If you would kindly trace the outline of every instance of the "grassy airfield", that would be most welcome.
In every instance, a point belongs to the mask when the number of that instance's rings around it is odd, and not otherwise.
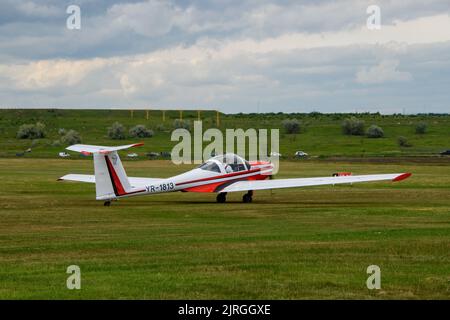
[[[77,299],[81,298],[198,299],[337,299],[450,299],[450,165],[444,160],[435,164],[419,163],[354,163],[323,161],[282,162],[279,177],[327,176],[336,171],[351,171],[357,174],[401,172],[413,172],[411,179],[398,183],[367,183],[350,186],[319,187],[256,192],[252,204],[241,204],[242,193],[230,194],[226,204],[215,204],[215,195],[181,193],[132,198],[119,201],[108,208],[95,201],[94,185],[55,181],[65,173],[91,173],[92,161],[45,159],[0,159],[0,176],[2,180],[0,191],[0,299]],[[125,166],[130,176],[166,177],[187,170],[189,166],[175,166],[167,161],[126,161]],[[81,266],[81,290],[66,290],[66,267],[72,264]],[[373,264],[381,266],[381,290],[366,289],[366,267]]]

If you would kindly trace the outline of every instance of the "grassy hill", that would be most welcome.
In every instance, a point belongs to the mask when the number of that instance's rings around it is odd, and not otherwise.
[[[203,130],[213,127],[223,130],[227,128],[280,128],[280,152],[289,159],[298,149],[317,157],[363,157],[386,156],[392,157],[407,156],[431,156],[450,148],[450,115],[405,115],[355,114],[322,114],[318,113],[296,114],[271,113],[267,114],[220,114],[220,126],[216,122],[216,111],[202,111]],[[7,110],[0,110],[0,157],[15,157],[16,153],[32,148],[32,152],[25,155],[26,157],[53,158],[57,157],[57,153],[64,150],[65,146],[54,142],[59,139],[58,131],[60,128],[73,129],[81,134],[83,144],[118,145],[143,140],[146,146],[136,151],[141,155],[150,151],[160,152],[171,150],[176,143],[169,140],[173,127],[173,123],[181,114],[177,111],[165,111],[165,122],[161,111],[157,110],[149,111],[149,118],[144,110],[133,111],[133,118],[129,110]],[[366,128],[373,124],[381,126],[385,133],[385,138],[371,139],[364,136],[347,136],[343,134],[341,126],[344,119],[354,115],[365,122]],[[120,122],[128,129],[137,124],[143,124],[154,131],[154,137],[142,139],[113,140],[107,137],[107,128],[115,121]],[[46,125],[46,137],[39,140],[17,139],[16,135],[19,127],[23,124],[36,123],[38,120]],[[295,118],[302,122],[303,131],[299,134],[286,134],[282,124],[283,120]],[[420,122],[426,122],[429,130],[423,135],[415,134],[415,127]],[[197,119],[197,111],[183,111],[183,119],[191,122]],[[400,147],[397,141],[399,136],[406,136],[412,147]]]

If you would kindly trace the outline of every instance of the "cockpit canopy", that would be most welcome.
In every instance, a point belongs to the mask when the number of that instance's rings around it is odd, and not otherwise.
[[[250,168],[250,164],[246,160],[239,156],[235,154],[225,154],[223,155],[216,156],[208,160],[199,167],[200,169],[214,172],[223,173],[229,173],[247,170],[251,169]]]

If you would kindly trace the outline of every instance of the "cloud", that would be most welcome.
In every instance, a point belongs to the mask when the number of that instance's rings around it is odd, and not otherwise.
[[[363,84],[377,84],[389,82],[404,81],[412,81],[412,75],[408,72],[402,72],[398,70],[399,61],[390,60],[386,60],[379,63],[379,64],[368,69],[365,68],[357,72],[356,77],[356,82]]]
[[[79,0],[82,11],[82,30],[70,31],[65,28],[65,2],[53,0],[31,1],[18,0],[0,13],[0,98],[3,103],[20,106],[41,105],[76,107],[149,106],[187,108],[203,106],[219,107],[226,112],[255,111],[257,103],[262,111],[284,110],[289,111],[352,111],[363,106],[398,112],[406,104],[412,108],[430,104],[439,110],[447,110],[449,98],[446,88],[450,83],[450,54],[450,20],[445,2],[434,0],[401,2],[379,1],[382,11],[382,30],[370,31],[366,27],[368,1],[348,0],[339,3],[332,1],[236,1],[164,1],[160,0],[132,1]],[[56,13],[55,8],[62,11],[62,16]],[[30,9],[39,4],[38,10]]]
[[[72,87],[78,85],[88,74],[97,70],[105,66],[108,61],[101,59],[93,59],[91,60],[81,60],[77,61],[61,60],[43,60],[26,64],[6,65],[0,65],[0,69],[2,76],[7,78],[15,88],[25,90],[41,90],[56,89],[62,87]]]

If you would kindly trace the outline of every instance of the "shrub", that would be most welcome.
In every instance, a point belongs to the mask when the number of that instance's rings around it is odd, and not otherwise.
[[[175,119],[173,123],[173,127],[176,129],[183,129],[190,130],[190,123],[191,122],[178,119]]]
[[[423,122],[421,122],[417,124],[415,130],[416,134],[425,134],[427,130],[427,124]]]
[[[126,138],[125,127],[121,124],[118,122],[114,122],[111,127],[108,128],[108,137],[115,140],[119,140],[124,139]]]
[[[19,129],[17,133],[17,138],[22,139],[33,139],[44,138],[45,136],[45,126],[42,122],[38,122],[35,124],[25,124],[19,127]]]
[[[69,130],[65,135],[61,137],[61,142],[64,144],[72,145],[74,144],[81,143],[81,137],[77,131],[73,130]]]
[[[137,125],[135,126],[129,130],[129,133],[131,137],[137,137],[141,138],[152,137],[154,133],[153,132],[152,130],[147,129],[145,125]]]
[[[368,138],[380,138],[384,137],[384,132],[382,128],[376,125],[373,125],[368,128],[367,133],[366,133]]]
[[[287,119],[282,122],[282,123],[286,131],[286,133],[291,134],[295,134],[300,132],[301,127],[301,123],[296,119]]]
[[[156,126],[156,130],[159,131],[165,131],[165,128],[163,124],[159,124]]]
[[[59,129],[58,130],[58,135],[63,136],[66,134],[66,129],[62,128],[61,128]]]
[[[342,129],[344,134],[349,135],[364,135],[364,128],[365,124],[363,120],[360,120],[355,117],[351,117],[344,120],[342,124]]]
[[[403,136],[399,136],[397,140],[399,145],[399,146],[404,147],[410,147],[412,146],[409,142],[407,138]]]
[[[56,147],[60,147],[61,145],[61,141],[59,140],[54,140],[51,145],[51,146]]]

